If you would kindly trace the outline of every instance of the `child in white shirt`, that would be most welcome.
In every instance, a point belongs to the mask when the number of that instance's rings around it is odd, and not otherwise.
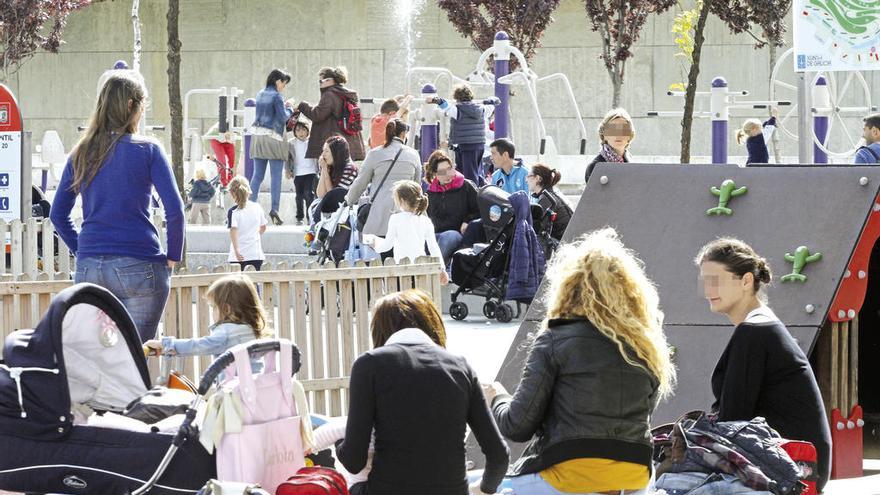
[[[429,255],[440,259],[442,267],[446,266],[436,239],[433,224],[425,213],[428,206],[428,198],[424,193],[420,185],[413,181],[406,180],[395,183],[392,192],[395,204],[399,211],[390,216],[386,237],[383,238],[368,234],[364,235],[363,242],[379,253],[393,249],[393,254],[396,264],[406,258],[415,261],[418,257],[425,256],[425,246],[427,242]],[[448,281],[448,273],[441,268],[441,283],[445,285]]]
[[[228,260],[231,263],[238,263],[243,271],[248,266],[252,266],[259,272],[265,257],[261,243],[261,236],[266,231],[267,220],[263,209],[259,204],[248,199],[251,193],[248,180],[241,176],[236,176],[229,182],[229,192],[236,205],[229,209],[227,216],[227,226],[229,230],[231,242]]]

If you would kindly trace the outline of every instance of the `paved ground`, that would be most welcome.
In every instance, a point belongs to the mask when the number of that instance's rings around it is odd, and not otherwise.
[[[497,373],[518,330],[520,321],[516,320],[509,323],[502,323],[492,320],[488,320],[481,315],[477,316],[469,316],[466,321],[456,321],[444,314],[444,321],[447,332],[447,348],[452,352],[465,356],[468,361],[483,382],[493,382]]]

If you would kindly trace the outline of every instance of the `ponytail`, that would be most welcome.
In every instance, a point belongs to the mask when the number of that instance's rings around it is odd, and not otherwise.
[[[551,168],[543,164],[536,164],[532,166],[531,173],[540,179],[540,186],[545,189],[550,189],[561,181],[561,174],[557,169]]]
[[[400,206],[404,206],[410,211],[416,215],[421,215],[426,212],[428,205],[428,198],[423,191],[420,184],[410,180],[403,180],[395,183],[392,190],[393,197]]]
[[[429,201],[427,196],[422,193],[421,197],[417,201],[416,207],[414,213],[417,215],[421,215],[425,213],[427,209]]]
[[[388,121],[386,125],[385,132],[385,142],[382,148],[387,148],[392,142],[394,138],[399,136],[402,132],[408,131],[408,125],[401,119],[396,118]]]
[[[747,119],[744,123],[741,129],[737,130],[736,136],[737,144],[742,145],[750,136],[751,132],[758,129],[762,129],[762,122],[756,119]]]

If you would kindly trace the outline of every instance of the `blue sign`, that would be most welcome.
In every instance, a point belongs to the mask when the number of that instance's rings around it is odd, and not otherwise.
[[[9,209],[9,198],[7,197],[0,197],[0,211],[8,211]]]
[[[9,186],[9,174],[7,173],[0,173],[0,188],[5,188]]]

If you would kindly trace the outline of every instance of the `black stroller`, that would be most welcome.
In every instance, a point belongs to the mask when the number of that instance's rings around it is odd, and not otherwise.
[[[189,431],[195,411],[189,412],[178,434],[136,431],[109,426],[91,426],[73,420],[82,413],[118,412],[150,389],[150,379],[140,340],[131,318],[120,302],[106,289],[90,284],[79,284],[59,292],[36,329],[19,330],[7,336],[0,371],[0,440],[4,448],[0,452],[0,490],[31,493],[102,494],[126,494],[130,493],[173,494],[195,493],[210,479],[216,477],[214,457],[206,452]],[[205,392],[212,382],[203,380],[200,393]]]
[[[453,254],[451,269],[451,279],[458,287],[451,295],[452,302],[449,312],[454,320],[463,320],[469,315],[469,308],[465,303],[457,300],[463,293],[486,298],[482,310],[485,317],[505,323],[519,317],[521,313],[521,304],[517,301],[516,308],[505,302],[509,270],[510,243],[514,233],[515,215],[507,192],[494,185],[489,185],[481,188],[478,194],[478,203],[484,230],[489,243],[480,250],[477,244],[472,248],[462,249]],[[538,205],[532,204],[531,211],[534,228],[542,244],[550,222],[546,212]]]

